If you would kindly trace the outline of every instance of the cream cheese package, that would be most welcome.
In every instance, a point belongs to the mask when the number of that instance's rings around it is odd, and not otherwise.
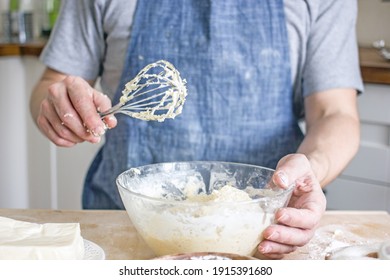
[[[84,258],[84,241],[80,232],[80,225],[77,223],[46,223],[42,224],[20,221],[4,217],[0,217],[0,260],[76,260]]]

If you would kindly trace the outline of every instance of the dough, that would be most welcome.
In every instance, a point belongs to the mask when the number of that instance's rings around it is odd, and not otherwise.
[[[185,200],[169,202],[161,204],[157,203],[153,206],[146,204],[140,200],[124,199],[125,205],[130,212],[134,212],[133,221],[143,238],[156,254],[160,256],[180,253],[203,252],[212,252],[229,253],[247,256],[251,256],[257,251],[257,246],[262,239],[262,231],[273,222],[274,213],[266,213],[258,203],[251,203],[251,198],[246,192],[227,185],[218,190],[214,190],[211,194],[197,191],[203,188],[202,184],[197,185],[187,184],[185,188],[179,190],[184,194]],[[233,201],[238,203],[229,203]]]
[[[181,78],[179,73],[172,64],[163,60],[161,60],[144,67],[137,75],[137,76],[127,83],[120,99],[122,106],[121,112],[126,114],[132,117],[147,121],[157,121],[161,122],[168,118],[174,118],[181,113],[187,95],[186,80]]]

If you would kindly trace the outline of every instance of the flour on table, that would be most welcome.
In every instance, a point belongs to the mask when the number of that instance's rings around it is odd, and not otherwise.
[[[353,229],[354,225],[340,225],[332,224],[325,226],[319,227],[316,231],[311,241],[306,245],[303,253],[306,259],[311,259],[324,260],[327,255],[342,248],[353,246],[368,245],[373,244],[378,242],[379,240],[374,239],[370,239],[364,238],[353,233]]]

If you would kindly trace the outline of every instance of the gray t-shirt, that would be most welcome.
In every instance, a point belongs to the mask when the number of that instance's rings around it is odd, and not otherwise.
[[[317,92],[334,88],[354,88],[362,93],[363,87],[360,72],[355,28],[357,13],[357,0],[284,0],[290,49],[291,73],[295,91],[296,101],[301,104],[300,98]],[[125,56],[130,35],[133,16],[136,5],[136,0],[117,0],[113,1],[103,0],[63,0],[60,14],[52,34],[41,56],[41,60],[49,67],[69,75],[77,75],[89,80],[95,80],[100,77],[100,82],[103,92],[112,97],[116,91],[122,71]]]

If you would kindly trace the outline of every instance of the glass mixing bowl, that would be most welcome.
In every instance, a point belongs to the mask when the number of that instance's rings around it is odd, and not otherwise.
[[[123,203],[130,218],[138,232],[157,256],[186,253],[201,252],[217,252],[251,256],[256,252],[257,246],[262,239],[262,231],[273,222],[275,211],[280,208],[286,206],[291,196],[294,184],[285,189],[275,186],[271,180],[274,170],[258,166],[237,163],[205,161],[195,161],[193,162],[173,162],[148,165],[127,170],[117,177],[117,184]]]

